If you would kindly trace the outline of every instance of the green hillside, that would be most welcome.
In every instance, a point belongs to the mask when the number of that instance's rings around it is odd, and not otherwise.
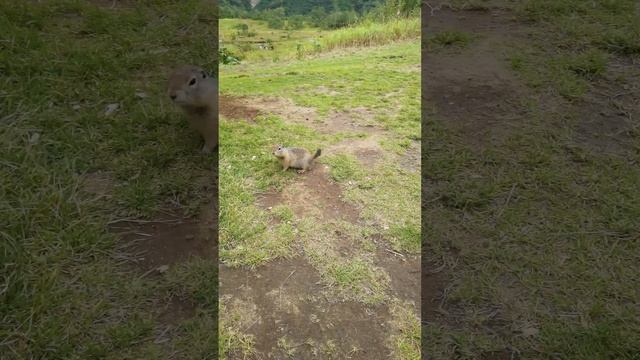
[[[380,0],[296,0],[261,0],[255,7],[256,10],[260,10],[273,9],[281,7],[285,9],[287,15],[300,14],[308,14],[313,9],[319,7],[323,8],[328,11],[338,10],[341,11],[354,10],[360,13],[366,12],[382,1]]]

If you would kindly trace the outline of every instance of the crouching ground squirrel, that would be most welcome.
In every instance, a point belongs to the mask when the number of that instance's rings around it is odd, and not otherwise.
[[[177,67],[171,74],[168,83],[168,95],[176,105],[180,106],[188,116],[191,126],[201,134],[205,142],[202,151],[206,153],[212,152],[218,146],[218,113],[217,98],[218,88],[215,79],[207,75],[204,70],[196,66],[188,65]]]
[[[300,169],[297,173],[302,173],[309,169],[315,159],[321,155],[321,151],[319,148],[312,156],[307,150],[300,148],[289,148],[279,145],[274,146],[273,155],[279,159],[283,167],[283,171],[285,171],[289,168]]]

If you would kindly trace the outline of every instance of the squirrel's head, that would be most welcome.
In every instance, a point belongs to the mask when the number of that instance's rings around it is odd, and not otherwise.
[[[201,81],[202,81],[208,77],[204,70],[196,66],[188,65],[187,65],[176,68],[171,74],[168,81],[168,94],[172,101],[179,105],[202,106],[209,105],[205,102],[209,101],[201,92],[199,85]]]
[[[275,145],[273,148],[273,155],[277,157],[282,157],[284,152],[284,147],[281,145]]]

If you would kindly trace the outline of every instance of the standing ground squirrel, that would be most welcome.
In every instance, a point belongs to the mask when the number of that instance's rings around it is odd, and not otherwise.
[[[307,150],[300,148],[287,148],[277,144],[274,148],[273,154],[280,160],[283,167],[283,171],[285,171],[289,168],[301,169],[297,172],[302,173],[309,169],[315,159],[321,155],[321,151],[319,148],[313,156]]]
[[[168,83],[168,93],[173,102],[182,108],[189,118],[191,126],[201,134],[205,142],[202,151],[206,153],[212,152],[218,146],[218,108],[217,103],[218,87],[214,78],[207,76],[203,69],[196,66],[188,65],[177,67],[171,74]]]

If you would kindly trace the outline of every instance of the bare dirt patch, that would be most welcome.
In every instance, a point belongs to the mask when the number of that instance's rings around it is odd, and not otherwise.
[[[83,178],[82,185],[82,189],[87,193],[91,195],[95,196],[99,198],[105,197],[109,197],[113,190],[114,186],[114,180],[111,174],[106,172],[99,171],[97,172],[89,173]]]
[[[219,98],[219,113],[223,116],[230,119],[239,120],[248,120],[253,121],[256,116],[260,115],[260,111],[256,108],[250,106],[242,101],[242,99],[233,97],[220,95]]]
[[[196,312],[196,304],[191,301],[192,300],[182,298],[177,296],[173,296],[165,303],[159,316],[159,321],[163,324],[173,327],[181,323],[185,319],[192,318]]]
[[[328,176],[329,168],[325,165],[317,162],[312,169],[302,174],[299,174],[300,180],[289,185],[280,193],[275,192],[266,194],[262,194],[258,196],[258,204],[269,210],[271,208],[281,204],[286,205],[292,209],[296,218],[312,217],[325,220],[340,219],[355,223],[359,217],[359,209],[343,200],[342,190],[338,184],[330,180]]]
[[[375,265],[384,269],[389,275],[391,279],[391,292],[393,296],[402,300],[413,302],[416,306],[416,308],[419,312],[420,298],[421,294],[416,291],[421,286],[418,274],[420,271],[420,263],[421,261],[419,256],[405,255],[393,252],[386,248],[383,242],[378,242],[378,249],[376,253],[376,258]]]
[[[418,172],[421,170],[421,146],[420,142],[414,141],[404,154],[400,159],[399,163],[402,168],[409,171]]]
[[[326,154],[351,154],[356,157],[359,161],[365,165],[370,166],[377,164],[384,158],[384,152],[380,145],[376,136],[370,136],[366,138],[352,139],[347,139],[329,147],[323,152]]]
[[[423,259],[422,263],[421,280],[422,284],[421,291],[422,306],[421,310],[422,318],[422,322],[433,322],[437,320],[441,307],[441,301],[444,295],[444,290],[446,286],[446,275],[442,271],[443,269],[436,268],[433,264],[425,259]]]
[[[476,36],[466,49],[441,49],[436,52],[427,50],[425,54],[425,60],[423,84],[425,102],[435,106],[437,116],[447,120],[447,125],[462,132],[471,144],[477,145],[491,143],[504,135],[506,129],[520,121],[524,121],[520,101],[529,92],[516,76],[505,58],[505,53],[508,49],[508,44],[523,35],[520,27],[506,18],[500,9],[486,12],[456,12],[448,10],[442,10],[429,17],[426,30],[427,34],[445,31],[464,31]]]
[[[580,103],[576,131],[576,143],[598,153],[613,155],[624,155],[633,149],[633,142],[638,130],[637,120],[634,123],[633,114],[640,114],[640,72],[629,71],[635,64],[627,64],[618,59],[613,59],[609,66],[607,74],[599,81],[592,88]],[[622,85],[620,79],[624,79]]]
[[[246,328],[246,332],[255,335],[256,359],[282,359],[286,358],[307,359],[315,358],[324,359],[371,359],[386,358],[391,351],[386,346],[390,315],[385,306],[367,306],[354,302],[336,302],[326,296],[321,280],[317,272],[304,258],[299,257],[291,259],[274,261],[255,270],[233,269],[221,265],[220,272],[220,293],[256,306],[261,318]]]
[[[245,97],[219,96],[220,114],[229,119],[253,121],[256,117],[270,114],[280,116],[285,122],[305,125],[326,134],[334,134],[340,132],[357,132],[372,133],[382,131],[375,126],[375,114],[371,111],[362,107],[340,111],[332,111],[326,116],[320,116],[315,109],[296,105],[291,99],[277,97]]]
[[[133,244],[128,250],[132,255],[130,259],[140,268],[147,271],[164,266],[169,266],[186,260],[192,257],[198,257],[215,259],[217,252],[217,243],[216,232],[217,220],[216,209],[210,204],[202,208],[200,218],[187,219],[176,216],[165,216],[149,221],[121,221],[111,225],[110,230],[122,236],[122,242]]]

